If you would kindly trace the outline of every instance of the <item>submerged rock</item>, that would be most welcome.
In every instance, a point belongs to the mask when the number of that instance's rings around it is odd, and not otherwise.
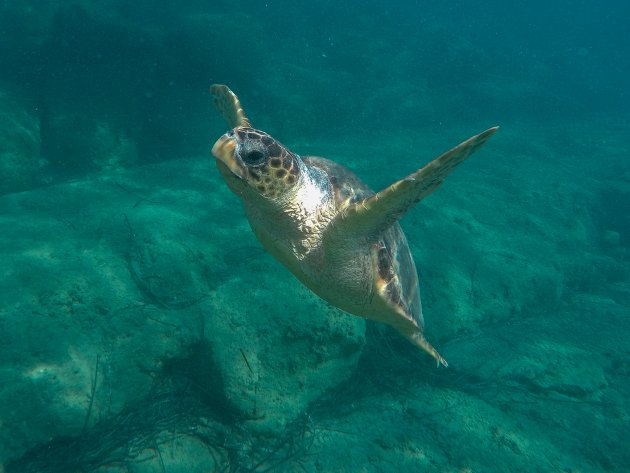
[[[264,431],[283,427],[300,416],[316,396],[351,376],[363,344],[364,321],[335,312],[309,294],[261,255],[235,265],[226,265],[224,255],[236,237],[246,246],[256,245],[254,241],[242,241],[243,223],[238,215],[224,219],[221,228],[207,223],[226,216],[227,204],[211,195],[212,173],[206,160],[185,160],[137,169],[124,174],[0,197],[0,252],[3,263],[0,281],[1,405],[12,406],[0,422],[0,465],[49,440],[75,436],[118,413],[127,406],[144,398],[156,383],[175,377],[187,379],[202,390],[205,401],[225,423],[244,422]]]
[[[112,124],[103,119],[85,115],[85,113],[59,110],[50,110],[41,115],[42,156],[50,163],[52,171],[63,178],[80,176],[90,171],[107,170],[129,167],[135,163],[137,159],[136,143],[123,129]]]
[[[215,350],[216,359],[223,375],[226,395],[249,420],[248,426],[255,430],[272,432],[282,428],[306,410],[308,406],[324,392],[352,375],[361,352],[365,334],[364,321],[328,308],[305,289],[296,285],[289,277],[273,274],[273,278],[252,272],[244,274],[220,287],[211,297],[212,315],[207,336]]]

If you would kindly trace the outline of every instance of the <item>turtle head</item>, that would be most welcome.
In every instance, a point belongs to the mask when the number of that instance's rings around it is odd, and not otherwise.
[[[249,127],[239,126],[220,137],[212,148],[212,153],[215,157],[218,167],[229,187],[237,194],[243,196],[247,193],[253,192],[267,199],[279,199],[298,183],[302,164],[300,158],[266,133]]]

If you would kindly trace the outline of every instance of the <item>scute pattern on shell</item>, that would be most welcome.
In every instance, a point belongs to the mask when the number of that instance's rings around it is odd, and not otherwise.
[[[413,260],[409,251],[406,239],[399,224],[395,223],[372,243],[372,251],[376,251],[374,270],[374,278],[380,281],[383,289],[379,295],[398,308],[399,315],[415,321],[421,329],[424,324],[419,297],[417,271]],[[346,167],[324,158],[316,157],[303,157],[303,162],[311,167],[320,169],[326,173],[330,182],[337,212],[342,212],[347,206],[374,195],[373,191],[351,171]],[[362,241],[357,241],[356,245],[361,245]]]

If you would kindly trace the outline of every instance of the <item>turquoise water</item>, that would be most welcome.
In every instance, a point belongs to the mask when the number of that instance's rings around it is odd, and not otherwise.
[[[171,3],[109,1],[5,2],[0,5],[0,445],[0,473],[284,472],[624,472],[629,466],[630,355],[630,175],[628,6],[620,2],[531,2],[524,4],[461,2],[226,2],[187,1]],[[313,295],[261,248],[251,231],[237,197],[229,191],[210,157],[211,146],[229,128],[212,106],[208,85],[223,82],[238,94],[250,120],[300,155],[322,155],[352,169],[376,191],[384,188],[470,136],[498,124],[501,131],[401,221],[418,268],[427,337],[450,364],[444,370],[388,327],[344,314]]]

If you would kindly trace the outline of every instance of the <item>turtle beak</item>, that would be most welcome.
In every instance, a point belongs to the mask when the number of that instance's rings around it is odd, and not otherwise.
[[[225,134],[220,137],[214,145],[211,152],[217,160],[217,165],[222,164],[230,170],[233,174],[242,179],[246,176],[243,169],[239,164],[235,156],[236,144],[236,140],[234,136],[229,134]]]

